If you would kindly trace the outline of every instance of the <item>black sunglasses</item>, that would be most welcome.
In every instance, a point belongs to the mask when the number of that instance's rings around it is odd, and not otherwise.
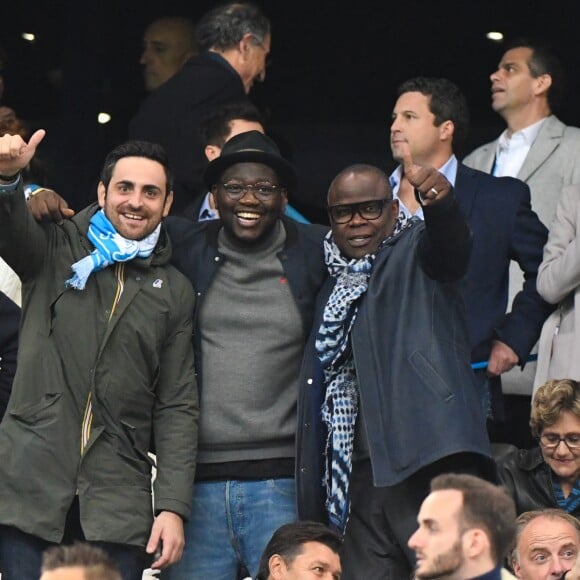
[[[392,202],[392,198],[386,198],[388,199],[371,200],[350,204],[333,205],[328,207],[328,213],[333,223],[340,224],[344,224],[350,222],[356,213],[366,220],[376,220],[382,215],[384,207],[387,203]]]

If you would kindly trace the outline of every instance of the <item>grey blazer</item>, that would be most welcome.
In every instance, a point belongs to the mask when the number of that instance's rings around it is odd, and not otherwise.
[[[544,323],[539,343],[539,352],[536,376],[534,383],[534,391],[548,379],[570,378],[580,380],[580,311],[580,186],[567,186],[563,191],[557,207],[555,217],[550,227],[549,236],[537,277],[537,287],[540,294],[544,299],[559,306]]]
[[[541,221],[548,227],[553,219],[557,203],[563,187],[570,184],[580,184],[580,129],[564,125],[556,116],[550,115],[542,126],[517,176],[521,180],[529,185],[531,192],[532,209],[538,214]],[[492,171],[498,139],[478,148],[468,155],[463,161],[465,165],[488,173]]]

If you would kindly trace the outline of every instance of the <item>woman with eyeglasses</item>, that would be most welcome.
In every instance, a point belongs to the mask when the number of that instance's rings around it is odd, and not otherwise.
[[[516,503],[517,513],[545,508],[560,508],[578,517],[580,513],[580,383],[570,379],[548,381],[539,387],[533,399],[530,422],[532,434],[538,439],[539,446],[532,449],[514,449],[497,460],[500,479],[510,490]]]

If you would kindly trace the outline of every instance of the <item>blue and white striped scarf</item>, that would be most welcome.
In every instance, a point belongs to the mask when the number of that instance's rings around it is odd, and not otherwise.
[[[70,266],[74,273],[73,277],[66,281],[65,286],[79,290],[83,290],[91,273],[101,270],[117,262],[126,262],[136,257],[145,258],[151,255],[159,239],[161,224],[150,234],[142,240],[130,240],[123,237],[119,234],[101,209],[92,216],[89,227],[87,237],[95,247],[94,252]]]

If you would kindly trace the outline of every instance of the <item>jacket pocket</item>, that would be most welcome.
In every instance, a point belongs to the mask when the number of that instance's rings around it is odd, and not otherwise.
[[[130,458],[133,459],[137,459],[145,462],[151,467],[156,467],[156,462],[148,453],[148,452],[141,448],[137,440],[137,428],[125,421],[121,420],[120,422],[130,444],[131,448],[135,455]],[[120,450],[121,454],[126,455],[122,450]]]
[[[45,417],[45,411],[53,406],[61,397],[63,393],[46,393],[39,402],[29,405],[25,405],[9,411],[10,416],[19,421],[26,423],[36,423]]]
[[[454,398],[454,394],[429,360],[419,351],[414,351],[409,358],[409,361],[416,372],[421,378],[423,383],[438,399],[442,399],[446,402]]]

